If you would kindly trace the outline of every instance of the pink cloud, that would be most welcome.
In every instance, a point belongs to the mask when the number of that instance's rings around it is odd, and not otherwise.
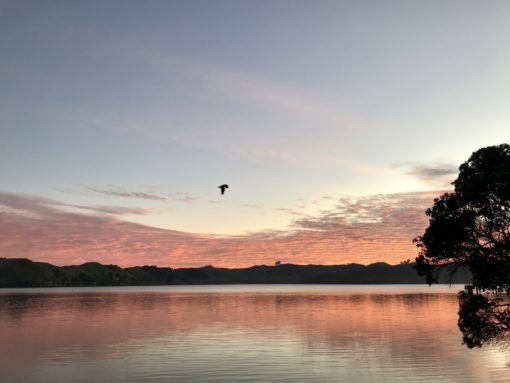
[[[333,208],[317,216],[298,218],[288,230],[260,232],[234,236],[221,236],[203,235],[156,228],[124,221],[117,217],[103,214],[89,215],[68,212],[60,209],[67,204],[38,197],[8,193],[0,193],[0,257],[24,257],[60,265],[96,261],[124,266],[151,264],[176,267],[211,265],[229,267],[239,267],[257,264],[272,264],[277,259],[287,262],[303,264],[337,264],[354,262],[365,264],[380,261],[394,263],[416,256],[416,249],[412,243],[412,239],[423,232],[427,222],[424,212],[440,192],[418,192],[368,196],[355,200],[343,199]]]

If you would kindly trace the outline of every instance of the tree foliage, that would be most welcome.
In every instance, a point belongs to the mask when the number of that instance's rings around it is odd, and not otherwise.
[[[459,294],[459,326],[464,335],[464,341],[468,347],[473,347],[504,338],[510,334],[510,308],[508,302],[510,291],[510,145],[504,144],[480,149],[472,154],[470,158],[460,166],[458,178],[453,182],[454,191],[442,195],[434,201],[434,205],[425,212],[429,218],[429,225],[422,236],[416,237],[415,242],[420,249],[416,267],[419,274],[424,275],[429,284],[437,282],[439,274],[445,269],[454,270],[459,267],[467,268],[471,272],[472,280],[465,290]]]

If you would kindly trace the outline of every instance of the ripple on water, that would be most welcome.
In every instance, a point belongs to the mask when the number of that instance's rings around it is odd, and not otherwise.
[[[85,382],[98,381],[123,382],[350,382],[508,382],[508,353],[496,348],[468,349],[461,344],[461,335],[456,326],[457,316],[456,290],[439,289],[429,290],[415,286],[214,286],[126,288],[3,290],[0,295],[0,342],[9,351],[0,353],[0,382]]]

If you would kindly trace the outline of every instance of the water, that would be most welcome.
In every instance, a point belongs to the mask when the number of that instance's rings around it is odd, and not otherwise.
[[[88,382],[290,382],[510,382],[509,351],[496,348],[468,349],[461,344],[461,335],[457,327],[457,292],[461,287],[402,285],[374,286],[237,285],[233,286],[196,286],[40,289],[0,289],[0,382]]]

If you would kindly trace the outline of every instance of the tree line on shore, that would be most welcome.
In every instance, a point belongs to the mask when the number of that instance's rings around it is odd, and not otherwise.
[[[220,268],[209,266],[194,268],[177,268],[150,266],[141,266],[122,268],[115,265],[105,265],[95,262],[91,262],[74,266],[57,266],[42,262],[34,262],[28,259],[18,258],[0,258],[0,287],[54,287],[77,286],[100,286],[210,284],[262,284],[266,283],[315,284],[424,284],[426,279],[417,275],[413,263],[403,262],[398,265],[390,265],[382,262],[369,265],[354,264],[340,265],[309,265],[281,264],[273,266],[262,265],[236,269]],[[455,274],[452,279],[446,272],[441,279],[447,283],[466,283],[469,279],[468,273]]]

